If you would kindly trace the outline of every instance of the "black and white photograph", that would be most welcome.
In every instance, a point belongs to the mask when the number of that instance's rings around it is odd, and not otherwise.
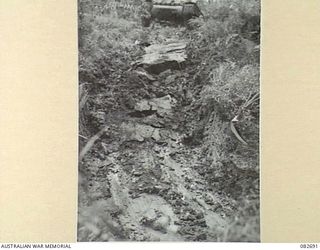
[[[78,0],[79,126],[79,160],[77,241],[82,242],[107,242],[111,241],[148,242],[260,242],[260,44],[260,0]]]

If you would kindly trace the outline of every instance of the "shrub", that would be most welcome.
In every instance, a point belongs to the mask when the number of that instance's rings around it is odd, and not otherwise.
[[[259,107],[259,71],[260,63],[259,59],[260,7],[260,2],[255,0],[244,1],[238,0],[213,0],[204,2],[204,18],[193,19],[190,23],[192,30],[185,35],[191,42],[189,46],[189,56],[192,60],[189,66],[190,71],[195,68],[193,82],[195,90],[193,106],[198,107],[197,130],[192,134],[199,137],[199,130],[202,141],[203,153],[209,162],[207,181],[225,195],[231,195],[236,201],[234,212],[230,219],[230,224],[224,233],[221,241],[259,241]],[[236,117],[239,122],[233,123],[241,139],[245,140],[245,144],[234,134],[231,128],[231,121]]]

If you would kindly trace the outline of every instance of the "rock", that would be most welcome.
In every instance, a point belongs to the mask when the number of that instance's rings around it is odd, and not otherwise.
[[[157,115],[163,116],[169,114],[171,114],[172,110],[172,107],[177,103],[176,99],[170,96],[171,95],[167,95],[159,98],[155,98],[148,100],[143,100],[137,103],[136,104],[134,108],[135,110],[140,112],[151,111],[155,111],[159,114]]]
[[[157,141],[161,140],[160,131],[159,129],[155,129],[152,135],[152,138]]]
[[[120,126],[123,131],[125,136],[125,140],[130,140],[142,142],[146,139],[152,138],[153,139],[157,141],[161,139],[160,133],[160,129],[159,128],[155,128],[151,126],[142,124],[132,123],[134,122],[130,122],[128,123],[124,123]]]
[[[143,111],[152,110],[152,107],[150,105],[148,100],[143,100],[139,102],[135,105],[134,109],[137,111],[141,111],[139,112]]]
[[[147,224],[149,223],[150,224],[154,222],[157,218],[157,215],[154,209],[148,209],[145,213],[145,214],[142,220],[141,221],[142,223]]]
[[[185,62],[187,58],[186,49],[186,42],[182,41],[171,41],[164,44],[155,44],[145,48],[145,54],[142,59],[142,60],[138,62],[138,66],[143,66],[149,73],[154,74],[158,74],[166,70],[171,69],[180,69],[184,67]]]
[[[176,75],[169,75],[165,80],[165,84],[167,85],[171,84],[175,81],[176,77]]]
[[[153,228],[156,230],[163,231],[161,232],[166,232],[168,227],[169,227],[170,223],[170,221],[171,221],[169,216],[163,215],[159,217],[153,224]]]
[[[145,117],[141,119],[141,123],[152,126],[152,127],[159,128],[163,128],[165,124],[163,120],[162,122],[162,119],[158,117],[157,116],[156,114],[152,114],[152,115]]]
[[[147,79],[151,81],[155,81],[156,80],[155,77],[154,77],[144,70],[142,69],[137,70],[133,71],[138,75],[143,76],[141,77],[146,77]]]

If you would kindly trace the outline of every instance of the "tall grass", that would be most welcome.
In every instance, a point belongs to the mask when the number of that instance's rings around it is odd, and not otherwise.
[[[204,17],[191,21],[192,31],[187,35],[191,41],[189,51],[189,58],[192,58],[191,67],[196,68],[194,85],[199,85],[201,90],[194,93],[195,100],[194,105],[200,107],[198,120],[203,127],[202,132],[203,141],[202,146],[205,154],[210,163],[210,167],[215,176],[222,176],[222,178],[208,177],[208,179],[217,182],[216,188],[230,195],[237,201],[237,205],[222,239],[226,241],[259,241],[259,137],[259,119],[260,61],[259,57],[260,47],[260,0],[208,0],[201,3]],[[234,124],[241,137],[248,143],[244,144],[232,132],[230,126],[233,119],[237,118]]]

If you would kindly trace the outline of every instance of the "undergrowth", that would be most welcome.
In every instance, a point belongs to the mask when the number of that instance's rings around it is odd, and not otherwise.
[[[204,17],[191,21],[192,31],[187,35],[190,41],[189,57],[193,59],[190,68],[196,68],[193,84],[202,86],[194,92],[195,100],[193,104],[200,110],[198,117],[202,127],[203,151],[207,158],[211,160],[210,167],[217,176],[221,176],[224,178],[208,178],[208,181],[213,181],[218,189],[237,200],[238,206],[230,220],[230,224],[223,237],[223,241],[259,241],[260,226],[259,221],[259,84],[260,76],[259,72],[260,66],[259,54],[260,50],[260,2],[255,0],[246,1],[238,0],[223,1],[219,0],[215,0],[203,3]],[[230,129],[231,124],[236,128],[239,138]],[[228,179],[238,180],[229,183]],[[241,180],[243,177],[246,181]]]

